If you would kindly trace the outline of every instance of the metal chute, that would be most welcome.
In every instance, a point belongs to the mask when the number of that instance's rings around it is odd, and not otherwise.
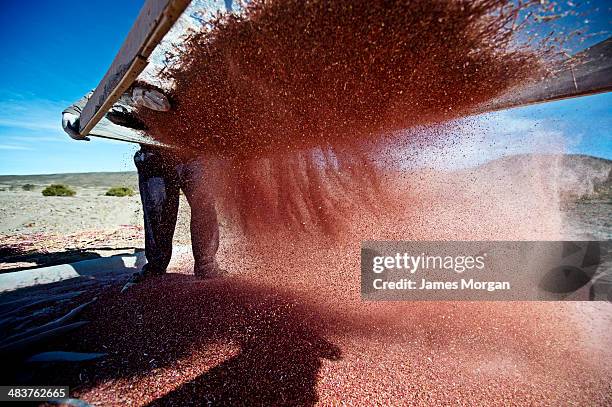
[[[191,3],[196,4],[198,0],[147,0],[120,50],[108,71],[83,109],[80,122],[80,134],[88,135],[142,144],[161,145],[148,136],[145,132],[111,124],[105,117],[106,113],[144,70],[153,51]],[[612,37],[560,62],[556,73],[538,81],[532,81],[511,89],[496,99],[476,108],[470,113],[477,114],[533,104],[606,92],[612,90]],[[225,8],[231,11],[231,1],[225,0]],[[103,119],[104,125],[96,126]]]

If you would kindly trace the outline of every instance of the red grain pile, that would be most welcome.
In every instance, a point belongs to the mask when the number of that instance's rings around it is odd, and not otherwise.
[[[239,15],[227,15],[214,21],[210,27],[190,37],[180,65],[167,73],[175,85],[172,96],[176,107],[171,113],[139,112],[153,138],[210,156],[210,179],[215,181],[220,208],[248,234],[285,231],[336,234],[356,208],[378,211],[389,209],[380,197],[387,196],[375,162],[377,149],[395,132],[418,125],[440,123],[465,115],[472,107],[494,97],[536,71],[537,63],[533,54],[515,45],[513,28],[519,9],[507,0],[390,1],[386,0],[340,0],[334,1],[258,0],[250,2]]]

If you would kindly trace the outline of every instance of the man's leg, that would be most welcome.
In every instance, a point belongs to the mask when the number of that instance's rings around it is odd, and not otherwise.
[[[139,176],[139,185],[144,215],[145,241],[145,254],[147,262],[143,269],[143,275],[164,273],[170,261],[172,253],[172,242],[177,219],[179,198],[179,184],[175,167],[164,162],[163,154],[157,151],[140,150],[136,153],[135,160]]]
[[[216,210],[213,196],[205,176],[205,170],[201,158],[195,158],[180,165],[181,185],[191,208],[191,220],[190,224],[193,254],[195,263],[193,272],[200,277],[214,277],[221,274],[215,259],[219,244],[219,230]]]

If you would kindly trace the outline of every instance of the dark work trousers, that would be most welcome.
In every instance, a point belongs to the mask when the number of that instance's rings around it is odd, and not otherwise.
[[[136,153],[134,159],[139,174],[139,185],[144,215],[145,241],[145,254],[148,263],[143,270],[147,273],[164,273],[171,259],[173,237],[177,219],[180,189],[182,189],[191,208],[191,221],[190,226],[193,254],[195,263],[194,272],[198,275],[206,275],[213,271],[216,266],[215,257],[219,244],[219,230],[214,200],[205,178],[202,160],[198,157],[178,158],[161,148],[143,146]]]

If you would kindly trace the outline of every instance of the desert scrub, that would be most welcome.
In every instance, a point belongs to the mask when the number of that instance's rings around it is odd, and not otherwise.
[[[25,184],[21,186],[24,191],[32,191],[36,189],[36,185],[32,184]]]
[[[41,193],[45,196],[72,196],[76,195],[76,192],[67,186],[62,184],[52,184],[44,189]]]
[[[108,196],[124,197],[125,196],[133,196],[134,192],[132,188],[126,187],[112,187],[107,191],[105,195]]]

